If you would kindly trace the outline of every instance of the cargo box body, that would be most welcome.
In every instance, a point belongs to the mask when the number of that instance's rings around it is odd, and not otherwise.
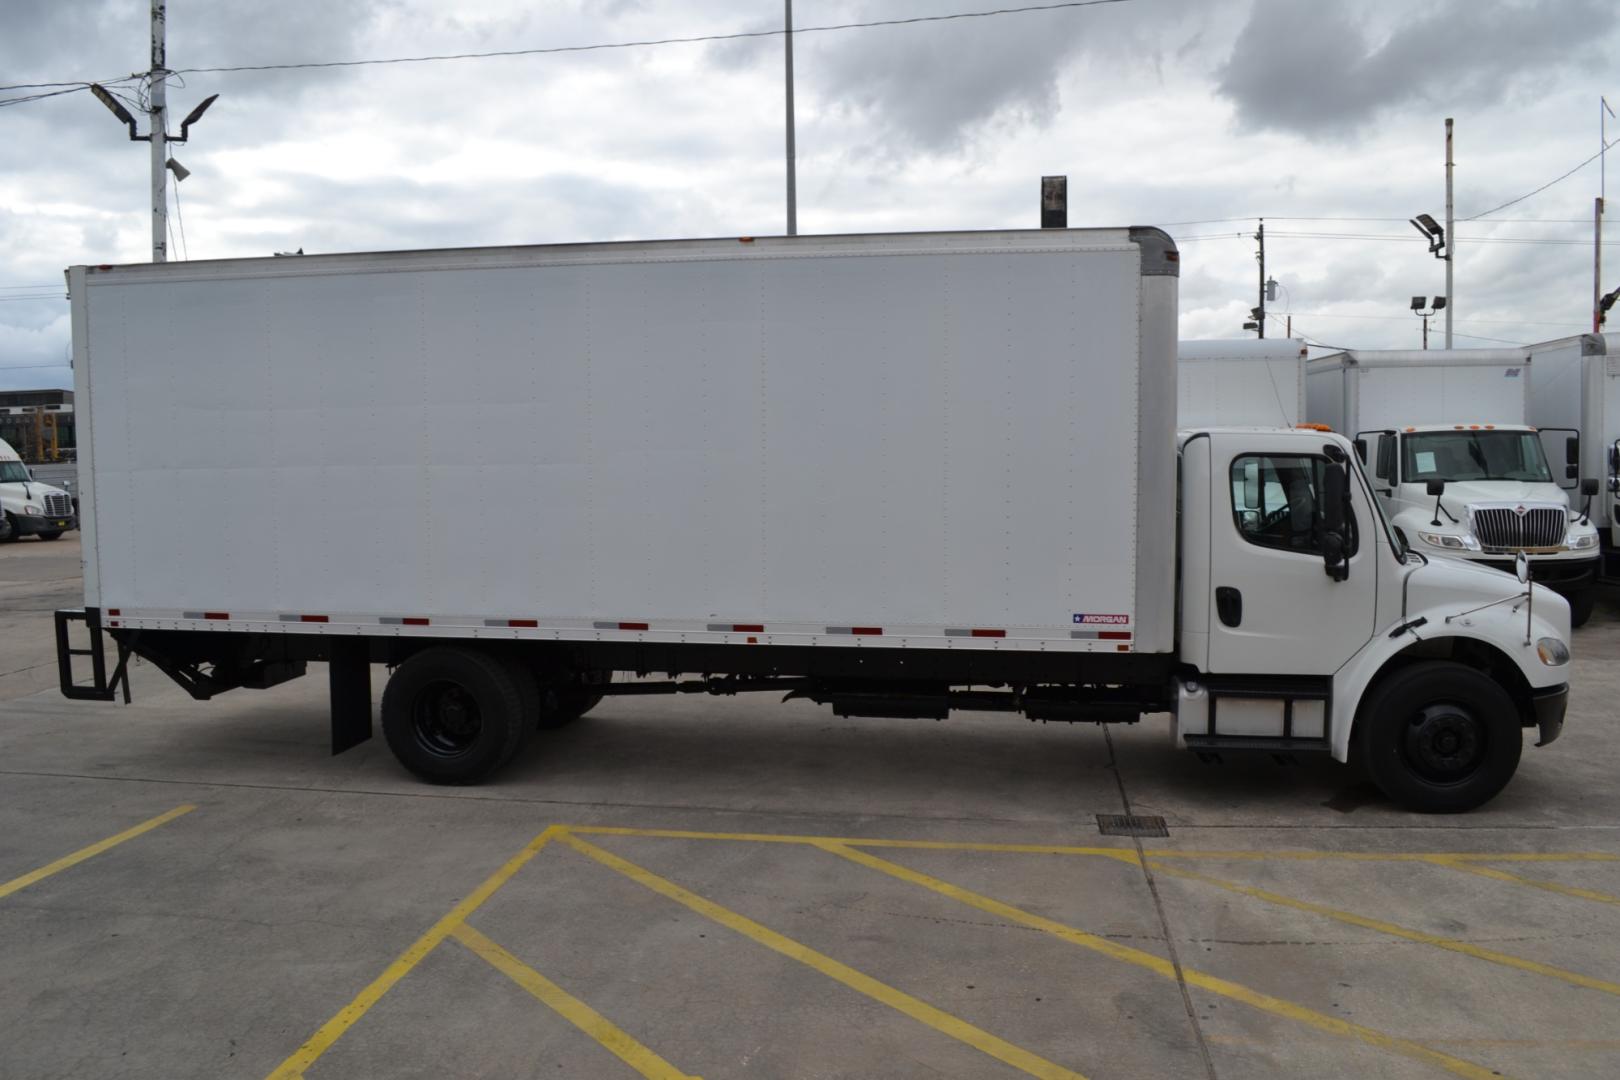
[[[1178,342],[1178,426],[1183,429],[1225,426],[1292,427],[1305,419],[1304,367],[1307,351],[1302,340],[1287,339],[1191,340]]]
[[[1307,361],[1306,388],[1308,420],[1347,434],[1414,426],[1457,424],[1527,424],[1531,378],[1530,357],[1524,349],[1439,351],[1365,350],[1334,353]]]
[[[88,606],[123,628],[932,649],[1170,652],[1174,641],[1175,251],[1157,231],[1118,229],[709,240],[292,257],[71,270]]]

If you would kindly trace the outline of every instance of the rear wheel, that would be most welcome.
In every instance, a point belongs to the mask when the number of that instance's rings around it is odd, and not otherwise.
[[[1358,751],[1375,783],[1393,800],[1408,810],[1426,813],[1457,813],[1477,808],[1498,794],[1516,771],[1523,745],[1519,713],[1510,697],[1486,675],[1465,665],[1448,662],[1425,662],[1395,671],[1369,693],[1358,716],[1355,735]]]
[[[410,657],[396,670],[385,688],[381,710],[382,727],[388,745],[402,765],[424,781],[442,784],[473,784],[484,780],[514,755],[530,730],[521,685],[508,665],[477,650],[434,646]]]

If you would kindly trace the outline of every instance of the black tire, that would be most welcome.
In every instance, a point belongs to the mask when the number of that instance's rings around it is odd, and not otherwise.
[[[3,538],[3,542],[15,542],[20,540],[22,535],[19,529],[16,516],[6,511],[5,518],[10,528]]]
[[[575,722],[601,702],[605,696],[591,688],[611,682],[613,672],[593,670],[582,672],[572,673],[566,682],[542,682],[540,707],[537,726],[542,729],[556,729]]]
[[[1454,662],[1426,662],[1399,669],[1373,688],[1364,701],[1354,729],[1357,752],[1375,783],[1394,801],[1409,810],[1422,813],[1459,813],[1478,808],[1499,793],[1513,776],[1523,750],[1520,714],[1510,697],[1484,673]]]
[[[47,531],[36,534],[41,541],[54,541],[58,539],[63,535],[62,531],[52,530],[54,531]]]
[[[1566,597],[1569,603],[1571,616],[1571,625],[1575,628],[1585,625],[1590,619],[1594,611],[1597,599],[1596,586],[1590,586]]]
[[[509,665],[476,649],[433,647],[411,656],[394,672],[385,689],[381,709],[382,728],[389,747],[402,765],[419,778],[431,783],[464,785],[481,782],[512,758],[531,731],[520,684]]]

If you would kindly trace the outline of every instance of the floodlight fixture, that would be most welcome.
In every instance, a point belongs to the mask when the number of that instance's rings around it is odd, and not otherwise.
[[[1416,219],[1426,231],[1432,234],[1443,236],[1444,230],[1431,215],[1425,214],[1419,214]]]
[[[190,171],[174,158],[170,157],[166,162],[166,166],[174,175],[177,182],[182,181],[191,175]]]
[[[1441,253],[1446,246],[1445,228],[1438,223],[1431,215],[1421,214],[1414,218],[1409,220],[1415,229],[1428,241],[1430,253],[1441,259],[1446,259],[1450,256]]]
[[[1447,298],[1444,296],[1435,296],[1432,305],[1432,310],[1437,311],[1444,309],[1447,304]]]
[[[203,100],[186,116],[181,125],[180,133],[177,137],[173,137],[169,140],[184,142],[188,140],[189,128],[192,124],[196,123],[218,97],[217,93]]]
[[[98,84],[91,84],[90,89],[93,95],[107,107],[119,121],[127,125],[130,139],[134,141],[140,141],[142,137],[137,135],[136,121],[124,105],[103,87]]]
[[[1420,311],[1427,306],[1427,298],[1424,296],[1413,296],[1411,300],[1410,309],[1415,312]]]

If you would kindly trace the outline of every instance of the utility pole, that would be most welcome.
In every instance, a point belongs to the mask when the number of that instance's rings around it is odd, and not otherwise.
[[[152,222],[153,263],[162,263],[167,259],[166,78],[166,0],[151,0],[151,69],[149,73]]]
[[[1445,125],[1446,217],[1445,234],[1447,249],[1445,257],[1446,270],[1445,349],[1452,350],[1454,298],[1454,287],[1453,276],[1456,241],[1454,225],[1453,174],[1454,168],[1453,145],[1453,118],[1446,118]],[[1425,320],[1425,339],[1428,325]]]
[[[786,164],[787,236],[797,235],[796,195],[796,156],[794,86],[792,0],[785,0],[785,41]]]
[[[188,141],[190,127],[197,122],[219,96],[211,95],[198,104],[182,121],[178,135],[167,134],[166,78],[169,72],[166,66],[166,0],[151,0],[150,52],[151,64],[147,77],[148,91],[149,134],[138,135],[136,119],[115,96],[99,84],[89,84],[90,92],[127,128],[130,141],[149,141],[150,147],[153,263],[167,261],[167,172],[173,170],[177,183],[191,173],[177,161],[168,158],[167,144]]]
[[[1261,340],[1265,338],[1266,273],[1265,264],[1264,225],[1263,218],[1260,218],[1255,236],[1258,246],[1259,281],[1257,317],[1256,319],[1258,336]]]
[[[1602,260],[1603,226],[1606,192],[1606,152],[1609,146],[1606,136],[1606,120],[1608,116],[1614,115],[1605,98],[1600,96],[1600,193],[1595,202],[1594,227],[1593,333],[1600,333],[1603,319]]]

